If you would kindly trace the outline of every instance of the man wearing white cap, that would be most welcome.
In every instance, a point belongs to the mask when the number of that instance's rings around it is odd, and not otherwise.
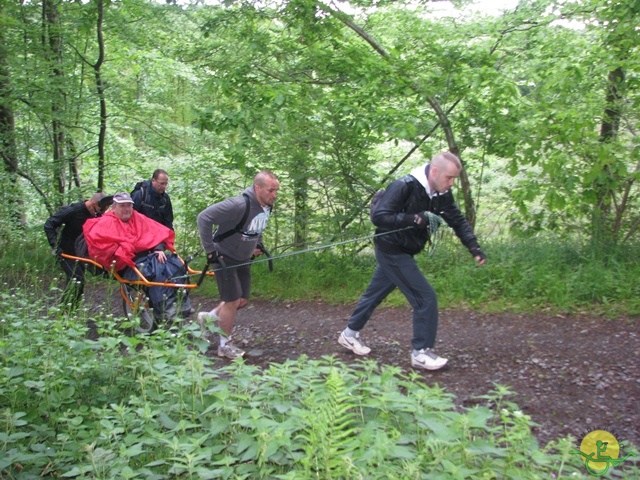
[[[107,213],[101,218],[87,221],[83,228],[90,257],[108,269],[113,268],[125,278],[132,280],[139,280],[135,271],[126,267],[136,267],[150,280],[161,282],[184,274],[184,266],[174,251],[175,234],[173,230],[133,210],[133,201],[129,193],[121,192],[114,195],[112,211]],[[177,301],[176,288],[155,286],[146,288],[156,320],[172,321],[177,313]],[[172,255],[166,255],[165,250],[171,251]]]
[[[169,228],[164,226],[137,212],[133,208],[133,201],[129,193],[123,192],[113,195],[113,205],[112,210],[99,219],[90,220],[85,223],[83,229],[90,257],[108,269],[114,264],[116,272],[122,270],[128,266],[134,267],[136,254],[155,252],[160,263],[164,263],[166,259],[165,250],[174,251],[175,233]]]

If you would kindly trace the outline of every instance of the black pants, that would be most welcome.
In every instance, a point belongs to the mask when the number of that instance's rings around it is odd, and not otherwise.
[[[412,345],[414,349],[432,348],[435,343],[438,324],[438,310],[436,293],[419,268],[413,256],[406,254],[393,255],[382,252],[376,248],[375,253],[378,263],[369,285],[364,293],[360,298],[354,311],[348,321],[348,328],[359,332],[366,324],[376,308],[395,288],[399,289],[413,308],[413,334]]]
[[[181,291],[177,288],[170,286],[152,286],[143,288],[147,295],[155,317],[159,321],[166,320],[171,322],[177,314],[185,317],[190,315],[191,305],[188,294],[188,290]],[[167,261],[163,264],[158,262],[156,253],[136,255],[134,260],[139,271],[150,281],[159,282],[168,281],[172,283],[181,283],[188,279],[186,270],[182,262],[176,254],[167,254]],[[124,278],[130,280],[139,280],[138,274],[128,267],[119,273]]]
[[[85,271],[84,264],[81,262],[64,258],[59,255],[58,260],[67,277],[67,283],[62,296],[61,302],[64,310],[74,311],[78,307],[82,296],[84,292],[85,276]]]

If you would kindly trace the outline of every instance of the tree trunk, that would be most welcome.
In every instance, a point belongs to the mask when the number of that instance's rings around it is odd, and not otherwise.
[[[445,133],[450,152],[456,155],[462,161],[461,155],[450,124],[448,117],[442,109],[438,102],[432,97],[428,97],[428,101],[436,113]],[[471,193],[471,187],[463,162],[463,167],[460,173],[460,181],[464,202],[464,212],[467,220],[473,229],[476,222],[476,211],[474,202]]]
[[[104,191],[105,157],[105,143],[107,127],[107,110],[104,92],[104,86],[101,75],[101,67],[104,61],[105,53],[105,49],[102,29],[104,8],[103,0],[97,0],[98,15],[96,28],[99,51],[99,56],[93,67],[95,72],[96,84],[97,91],[100,104],[100,126],[98,144],[98,177],[97,190],[101,192]]]
[[[603,242],[616,241],[619,234],[619,221],[612,221],[611,214],[614,193],[610,188],[606,179],[612,176],[611,163],[603,165],[605,180],[596,182],[595,188],[597,196],[597,202],[593,213],[592,224],[592,240],[597,244]],[[621,117],[622,90],[625,80],[625,72],[619,67],[614,70],[610,71],[608,77],[608,87],[606,95],[606,105],[600,131],[599,143],[603,144],[610,142],[616,139],[618,135]]]
[[[26,222],[23,205],[17,181],[18,177],[18,164],[15,137],[15,123],[12,102],[10,74],[7,64],[8,60],[8,53],[5,47],[6,43],[4,36],[4,30],[0,28],[0,153],[2,157],[4,170],[7,174],[3,182],[4,193],[2,197],[3,207],[0,219],[6,215],[10,226],[16,228],[25,226]],[[0,17],[2,17],[3,4],[0,2]]]
[[[66,101],[64,87],[64,74],[62,66],[63,46],[63,40],[60,30],[58,9],[53,0],[43,0],[43,45],[51,73],[52,94],[51,99],[51,133],[53,164],[53,181],[59,195],[56,203],[60,206],[63,202],[65,190],[65,165],[64,158],[65,132],[63,126],[62,117]]]
[[[302,161],[294,171],[293,185],[294,187],[294,244],[297,249],[305,248],[307,244],[308,207],[307,201],[308,197],[307,192],[307,177],[302,171]]]

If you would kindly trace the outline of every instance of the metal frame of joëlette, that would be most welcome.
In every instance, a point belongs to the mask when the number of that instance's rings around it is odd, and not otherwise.
[[[192,289],[196,288],[200,285],[197,283],[174,283],[166,281],[162,282],[155,282],[147,280],[146,278],[139,270],[136,266],[130,267],[138,276],[140,280],[132,280],[126,279],[119,275],[112,266],[109,270],[91,258],[79,257],[63,253],[60,255],[64,258],[76,261],[80,261],[86,263],[91,264],[107,272],[115,278],[119,282],[123,284],[144,286],[151,287],[166,287]],[[201,274],[204,272],[191,269],[187,264],[187,273],[190,275],[196,275]],[[204,274],[207,276],[213,276],[216,274],[212,271],[208,271]],[[183,263],[185,262],[179,257]]]

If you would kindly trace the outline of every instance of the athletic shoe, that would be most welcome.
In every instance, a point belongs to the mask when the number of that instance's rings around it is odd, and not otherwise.
[[[352,337],[345,336],[344,331],[343,331],[338,339],[338,343],[349,350],[358,355],[366,355],[370,353],[371,349],[362,343],[360,339],[359,333]]]
[[[217,356],[224,357],[231,359],[233,359],[244,356],[245,352],[228,341],[224,346],[218,346]]]
[[[412,367],[417,368],[429,370],[437,370],[445,366],[448,361],[448,359],[441,357],[436,354],[430,349],[426,348],[418,351],[418,355],[411,354],[411,363]]]
[[[203,311],[205,312],[199,312],[197,316],[197,320],[198,324],[203,331],[206,327],[206,321],[209,320],[219,320],[219,318],[215,313],[215,309],[209,312]]]
[[[200,328],[203,333],[203,339],[212,344],[216,341],[216,338],[209,328],[207,326],[208,321],[212,321],[219,320],[219,317],[215,314],[213,309],[211,312],[199,312],[197,316],[197,322]]]

